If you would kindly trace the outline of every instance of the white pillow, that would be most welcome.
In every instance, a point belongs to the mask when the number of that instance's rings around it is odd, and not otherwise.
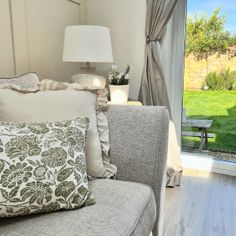
[[[3,88],[0,92],[0,120],[10,122],[37,122],[58,121],[69,120],[81,117],[81,118],[88,117],[90,120],[90,125],[88,130],[86,146],[86,151],[87,171],[89,176],[96,178],[111,177],[116,174],[116,167],[105,161],[103,161],[102,154],[101,145],[98,132],[97,124],[96,105],[97,95],[87,91],[49,91],[25,94]]]
[[[25,93],[35,92],[39,90],[39,85],[38,87],[39,81],[39,79],[37,74],[33,72],[30,72],[23,75],[19,76],[4,78],[0,78],[0,88],[5,88],[12,89]]]

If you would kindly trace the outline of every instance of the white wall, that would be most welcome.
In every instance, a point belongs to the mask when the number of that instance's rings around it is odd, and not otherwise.
[[[8,0],[1,0],[0,3],[0,30],[1,34],[0,39],[0,77],[2,77],[6,75],[14,75],[15,66],[14,63],[14,57],[12,35],[11,26],[10,5]]]
[[[38,73],[41,79],[46,78],[65,81],[70,81],[70,77],[79,72],[79,63],[63,63],[62,58],[64,35],[65,26],[75,24],[81,24],[85,23],[84,19],[86,16],[86,4],[85,0],[13,0],[0,0],[0,30],[1,34],[0,41],[0,76],[5,77],[15,75],[19,75],[29,71],[34,71]]]
[[[130,87],[130,97],[136,99],[138,98],[138,96],[143,69],[144,60],[145,44],[145,30],[146,8],[146,0],[87,0],[87,20],[88,24],[102,25],[110,28],[111,32],[112,41],[113,47],[114,61],[121,69],[125,68],[126,64],[131,64],[134,68],[131,82]],[[110,68],[111,65],[97,65],[98,69],[106,73]]]
[[[122,68],[128,63],[132,64],[134,68],[134,77],[130,86],[130,97],[137,99],[143,70],[145,46],[145,32],[146,10],[146,0],[87,0],[87,18],[88,24],[104,25],[110,28],[112,36],[113,50],[115,62]],[[180,144],[182,98],[183,84],[184,42],[185,26],[186,0],[179,0],[175,8],[173,15],[168,24],[167,30],[161,42],[161,50],[164,72],[167,84],[172,112]],[[107,67],[98,66],[102,71],[107,72]]]
[[[87,0],[87,10],[83,7],[76,9],[84,20],[86,13],[87,13],[87,24],[103,25],[109,27],[111,31],[114,57],[115,62],[121,69],[125,68],[126,64],[130,64],[134,67],[132,80],[130,86],[130,97],[134,99],[138,99],[138,96],[143,69],[145,48],[145,32],[146,10],[146,0]],[[179,0],[173,16],[168,25],[166,33],[161,44],[163,64],[170,100],[173,115],[179,137],[181,128],[181,120],[183,65],[183,52],[184,44],[183,40],[184,34],[184,23],[186,0]],[[14,73],[14,57],[15,55],[16,73],[19,66],[23,59],[16,60],[19,53],[12,53],[12,49],[13,45],[9,9],[9,0],[0,0],[0,20],[0,26],[4,33],[4,37],[0,37],[0,44],[5,46],[0,48],[0,75],[9,75]],[[13,0],[13,10],[20,4],[26,3],[30,4],[33,0]],[[75,74],[80,63],[71,65],[64,65],[68,67],[71,74]],[[111,65],[100,65],[96,66],[104,73],[110,69]],[[86,0],[75,0],[75,2],[82,3],[80,6],[85,6]],[[60,5],[66,2],[72,4],[70,0],[60,0]],[[20,22],[18,18],[15,23],[24,22],[22,17]],[[54,0],[48,1],[44,0],[44,3],[58,1]],[[63,80],[69,80],[69,74],[66,78],[60,78]],[[17,45],[14,40],[14,46],[17,50]],[[44,72],[49,75],[49,69]],[[13,30],[17,28],[13,23]],[[66,17],[64,11],[62,16]],[[65,23],[69,24],[66,18]],[[51,68],[56,72],[55,68]],[[23,72],[21,68],[19,72]],[[85,23],[85,20],[80,21]],[[22,48],[20,55],[22,55]]]

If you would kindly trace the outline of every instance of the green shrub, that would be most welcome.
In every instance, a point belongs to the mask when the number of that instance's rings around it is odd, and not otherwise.
[[[222,77],[224,81],[224,86],[226,90],[232,90],[233,88],[233,86],[236,81],[236,71],[230,71],[230,69],[225,69],[220,72],[220,77]]]
[[[224,90],[224,80],[219,76],[217,72],[209,72],[204,82],[204,87],[207,86],[209,90]]]
[[[235,90],[236,88],[236,71],[230,71],[230,69],[223,69],[219,72],[209,72],[204,81],[203,86],[205,88],[207,86],[209,90]]]
[[[236,90],[236,80],[233,85],[233,86],[232,90]]]

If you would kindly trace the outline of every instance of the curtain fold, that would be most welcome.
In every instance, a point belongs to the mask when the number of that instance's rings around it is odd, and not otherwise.
[[[167,92],[166,82],[164,78],[164,75],[161,62],[160,59],[160,45],[158,41],[153,41],[148,43],[147,43],[146,47],[145,60],[146,62],[144,66],[144,71],[142,79],[141,87],[140,91],[139,100],[145,105],[162,105],[167,107],[170,112],[170,107],[169,100]]]
[[[169,99],[168,97],[166,84],[160,58],[160,41],[166,28],[168,22],[171,16],[175,6],[178,0],[147,0],[147,6],[146,29],[146,43],[145,62],[140,91],[139,96],[139,100],[145,105],[162,105],[167,107],[171,114],[170,107]]]
[[[158,105],[167,107],[169,111],[172,120],[171,109],[167,89],[167,87],[162,66],[161,57],[160,42],[165,31],[169,20],[172,14],[178,0],[147,0],[146,32],[146,42],[145,59],[144,70],[140,90],[139,96],[139,100],[145,105],[149,105],[156,106]],[[183,169],[182,168],[179,146],[178,145],[176,131],[174,124],[171,120],[170,122],[169,137],[168,149],[167,172],[167,181],[166,185],[169,187],[173,187],[181,185],[180,184]]]

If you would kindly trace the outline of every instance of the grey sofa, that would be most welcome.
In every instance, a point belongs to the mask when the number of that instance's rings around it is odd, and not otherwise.
[[[111,147],[110,154],[112,161],[118,168],[118,173],[117,180],[95,180],[90,182],[90,186],[96,200],[95,205],[72,211],[64,211],[54,213],[0,220],[0,235],[3,236],[124,236],[128,235],[137,236],[148,236],[152,231],[154,236],[161,235],[163,223],[163,207],[165,187],[165,173],[167,149],[168,129],[168,113],[164,107],[143,107],[111,106],[106,114],[109,122]]]

